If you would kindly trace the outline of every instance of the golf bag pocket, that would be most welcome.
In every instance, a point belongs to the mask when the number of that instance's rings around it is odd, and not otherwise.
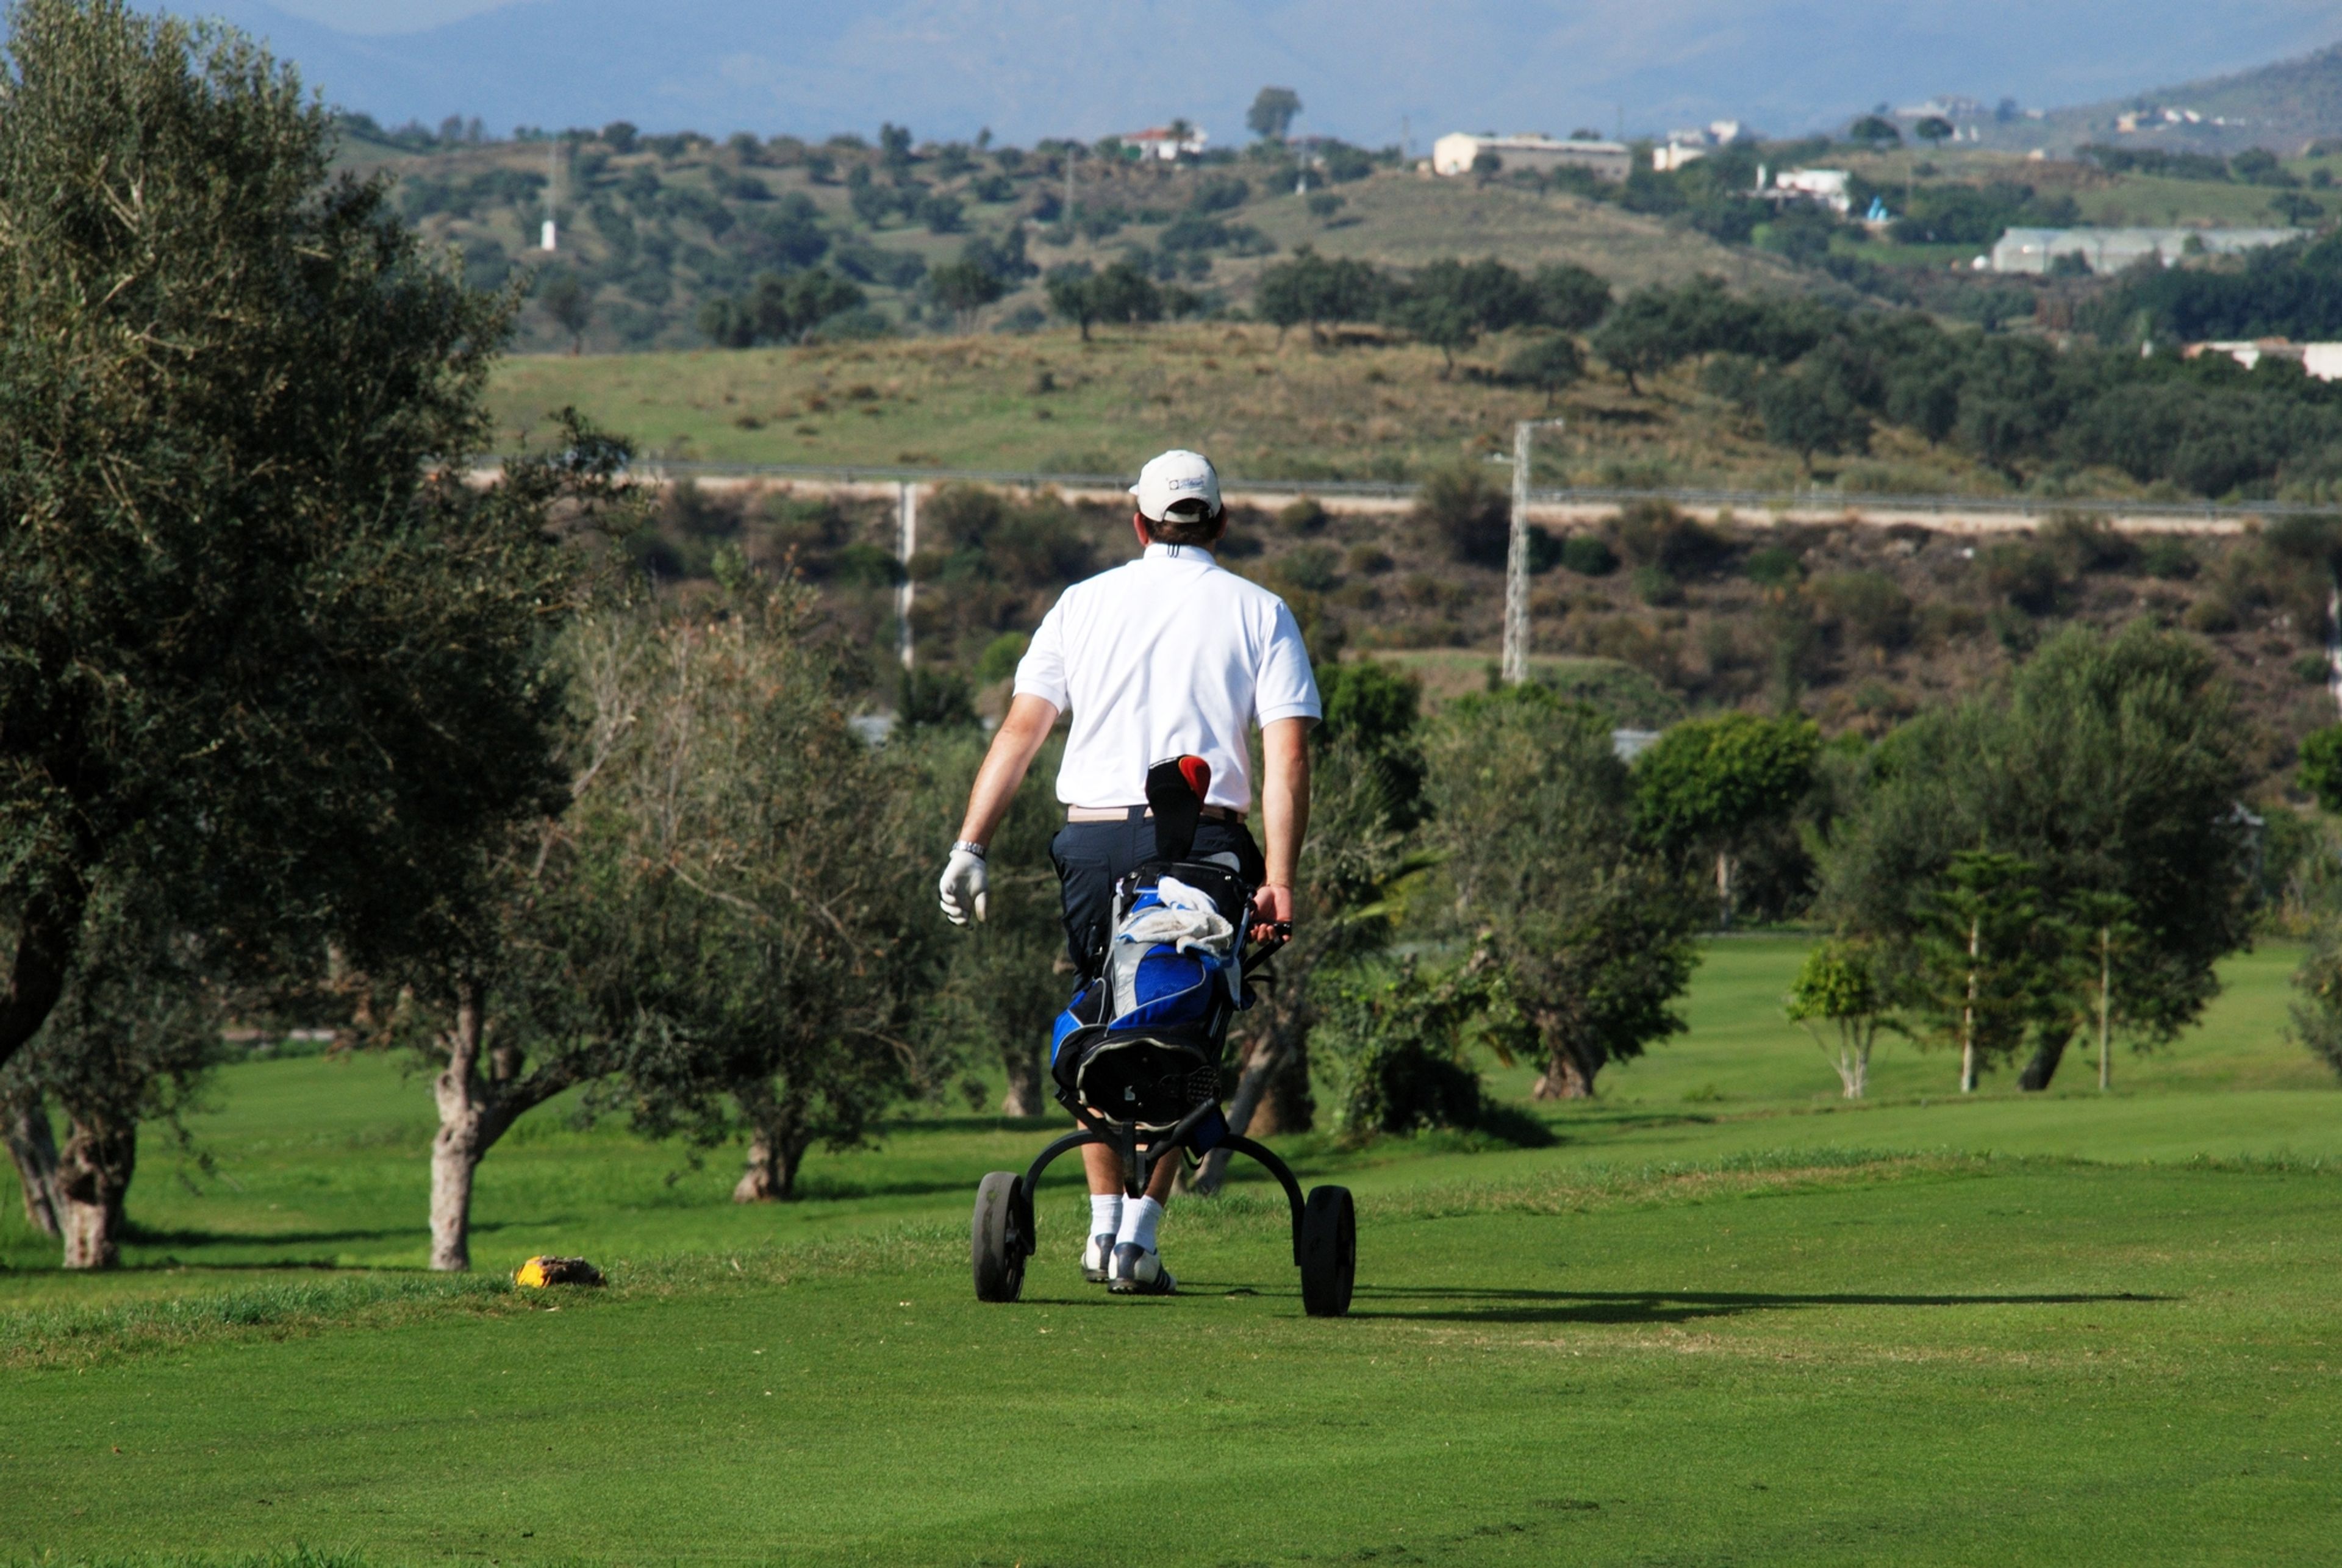
[[[1050,1059],[1053,1069],[1069,1037],[1084,1028],[1101,1023],[1106,987],[1103,981],[1093,981],[1077,993],[1055,1022]]]
[[[1174,1029],[1203,1025],[1209,1020],[1216,993],[1222,989],[1220,963],[1207,954],[1195,950],[1184,952],[1167,944],[1118,944],[1112,968],[1114,1014],[1109,1022],[1112,1029]]]

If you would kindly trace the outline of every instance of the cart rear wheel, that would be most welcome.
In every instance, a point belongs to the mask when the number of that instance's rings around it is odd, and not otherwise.
[[[1323,1185],[1309,1193],[1304,1210],[1301,1264],[1303,1300],[1307,1315],[1324,1317],[1346,1315],[1350,1306],[1356,1265],[1356,1228],[1354,1203],[1346,1187]]]
[[[1020,1293],[1027,1249],[1025,1229],[1028,1223],[1020,1174],[1010,1172],[995,1172],[985,1176],[979,1185],[971,1223],[971,1262],[975,1292],[978,1300],[992,1303],[1016,1302]]]

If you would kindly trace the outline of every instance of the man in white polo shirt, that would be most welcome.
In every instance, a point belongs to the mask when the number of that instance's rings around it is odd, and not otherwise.
[[[1112,889],[1121,875],[1154,854],[1154,824],[1146,808],[1145,776],[1154,763],[1189,754],[1208,761],[1212,777],[1193,855],[1231,854],[1256,892],[1256,914],[1264,924],[1295,919],[1293,882],[1310,804],[1307,732],[1322,711],[1307,654],[1291,611],[1274,594],[1219,568],[1211,552],[1227,526],[1216,470],[1202,454],[1174,449],[1147,463],[1132,492],[1141,558],[1068,588],[1039,625],[1016,675],[1012,703],[979,772],[939,890],[944,912],[956,924],[986,915],[987,846],[1034,758],[1061,714],[1071,713],[1071,730],[1056,786],[1068,815],[1051,849],[1061,884],[1069,954],[1086,979],[1098,974],[1108,941]],[[1094,1213],[1084,1273],[1118,1293],[1168,1293],[1175,1285],[1156,1250],[1156,1229],[1178,1162],[1158,1163],[1145,1197],[1126,1203],[1120,1156],[1102,1144],[1084,1146]],[[1258,794],[1266,854],[1246,824],[1254,793],[1247,736],[1258,725],[1265,769]]]

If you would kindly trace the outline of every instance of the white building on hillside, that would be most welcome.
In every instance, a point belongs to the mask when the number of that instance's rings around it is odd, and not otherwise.
[[[1190,126],[1182,136],[1170,126],[1160,126],[1122,135],[1119,139],[1126,148],[1136,149],[1142,159],[1150,158],[1174,163],[1182,155],[1199,156],[1205,152],[1209,133]]]
[[[1585,168],[1599,178],[1623,183],[1628,175],[1632,153],[1621,143],[1590,140],[1558,140],[1539,133],[1507,135],[1451,133],[1434,143],[1432,163],[1435,173],[1443,175],[1468,175],[1483,152],[1496,155],[1501,171],[1544,171],[1569,167]]]
[[[2078,256],[2095,274],[2108,274],[2152,258],[2168,267],[2187,255],[2234,255],[2280,245],[2302,237],[2302,231],[2289,229],[2088,228],[2010,228],[1997,242],[1987,258],[1978,258],[1978,268],[2006,274],[2046,274],[2057,257]]]
[[[2284,337],[2246,341],[2215,341],[2187,345],[2182,356],[2190,360],[2205,353],[2225,354],[2247,370],[2255,368],[2264,358],[2299,362],[2309,377],[2328,383],[2342,378],[2342,342],[2320,342],[2296,344]]]
[[[1759,192],[1767,199],[1777,201],[1810,200],[1843,215],[1850,212],[1852,202],[1849,188],[1849,173],[1840,170],[1799,168],[1781,171],[1774,176],[1770,188]]]

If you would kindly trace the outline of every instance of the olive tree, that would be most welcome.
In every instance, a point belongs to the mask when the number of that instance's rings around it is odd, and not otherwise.
[[[1634,764],[1637,829],[1665,853],[1708,857],[1713,863],[1719,926],[1729,929],[1734,913],[1735,868],[1751,838],[1783,827],[1813,787],[1813,765],[1820,745],[1818,730],[1803,718],[1766,719],[1745,714],[1731,714],[1673,725]]]
[[[618,818],[639,881],[623,917],[646,951],[634,969],[633,1027],[619,1038],[621,1075],[596,1098],[628,1109],[640,1130],[712,1143],[745,1134],[750,1149],[736,1199],[794,1198],[802,1159],[816,1144],[846,1148],[868,1139],[882,1113],[906,1097],[934,1093],[953,1064],[927,1029],[939,969],[930,850],[909,757],[867,744],[845,720],[844,661],[822,640],[802,592],[746,584],[735,590],[720,620],[675,611],[658,623],[637,710],[646,715],[637,754],[649,764],[627,767],[597,808]]]
[[[1889,1004],[1876,971],[1874,955],[1866,943],[1841,939],[1827,941],[1810,949],[1793,983],[1785,1006],[1787,1018],[1806,1027],[1840,1079],[1844,1098],[1860,1099],[1866,1094],[1870,1060],[1881,1028],[1889,1025]],[[1823,1036],[1820,1025],[1829,1025],[1837,1037],[1834,1044]]]
[[[2120,1020],[2137,1046],[2171,1040],[2217,994],[2216,963],[2250,940],[2250,825],[2238,803],[2247,779],[2241,721],[2210,651],[2192,638],[2137,624],[2110,636],[2077,627],[2048,642],[1998,690],[1914,720],[1886,739],[1870,760],[1867,778],[1822,847],[1819,913],[1846,933],[1879,938],[1901,976],[1931,972],[1917,960],[1924,939],[1944,949],[1987,945],[1987,934],[2002,904],[2020,897],[2029,904],[2024,961],[2037,973],[2009,988],[2032,1050],[2019,1083],[2030,1090],[2047,1085],[2074,1034],[2097,1019]],[[1944,950],[1931,971],[1942,978],[1967,973],[1958,955]],[[2016,1044],[1967,1032],[1984,1059]],[[1958,1012],[1947,994],[1930,1004],[1944,1020]],[[2004,856],[2023,873],[1970,857]]]
[[[1635,834],[1633,784],[1600,717],[1536,685],[1451,703],[1431,727],[1426,744],[1432,836],[1455,885],[1456,922],[1486,944],[1505,978],[1513,1005],[1534,1031],[1547,1059],[1534,1093],[1540,1098],[1590,1098],[1601,1066],[1630,1058],[1686,1026],[1670,1009],[1696,965],[1696,903],[1677,870]]]
[[[63,1243],[63,1264],[69,1269],[111,1268],[119,1263],[128,1192],[137,1164],[142,1123],[162,1124],[185,1136],[179,1115],[223,1054],[224,996],[207,980],[200,939],[169,925],[165,911],[134,906],[117,884],[89,911],[68,985],[33,1042],[0,1075],[19,1114],[17,1164],[25,1183],[28,1218]],[[55,1144],[45,1105],[53,1100],[65,1114],[68,1134],[61,1149]]]
[[[1004,1115],[1030,1118],[1045,1113],[1044,1051],[1053,1021],[1071,998],[1076,974],[1066,954],[1058,882],[1051,867],[1049,843],[1064,814],[1054,797],[1055,761],[1061,744],[1053,741],[1028,772],[990,845],[990,890],[986,918],[944,935],[946,969],[938,997],[937,1029],[955,1054],[969,1061],[989,1059],[1001,1064],[1006,1085],[1000,1110]],[[925,751],[916,758],[923,772],[923,814],[931,843],[949,843],[983,754],[985,738],[970,723],[963,733],[917,735],[906,744]]]
[[[541,650],[566,605],[569,556],[546,533],[543,510],[470,493],[455,468],[487,442],[484,382],[514,300],[475,293],[397,220],[380,185],[332,175],[332,121],[287,72],[235,33],[134,13],[117,0],[25,0],[9,11],[0,98],[0,1064],[22,1051],[61,1004],[100,909],[157,910],[155,930],[196,934],[208,963],[320,953],[330,937],[361,963],[405,947],[415,915],[456,896],[474,846],[542,812],[550,789]]]

